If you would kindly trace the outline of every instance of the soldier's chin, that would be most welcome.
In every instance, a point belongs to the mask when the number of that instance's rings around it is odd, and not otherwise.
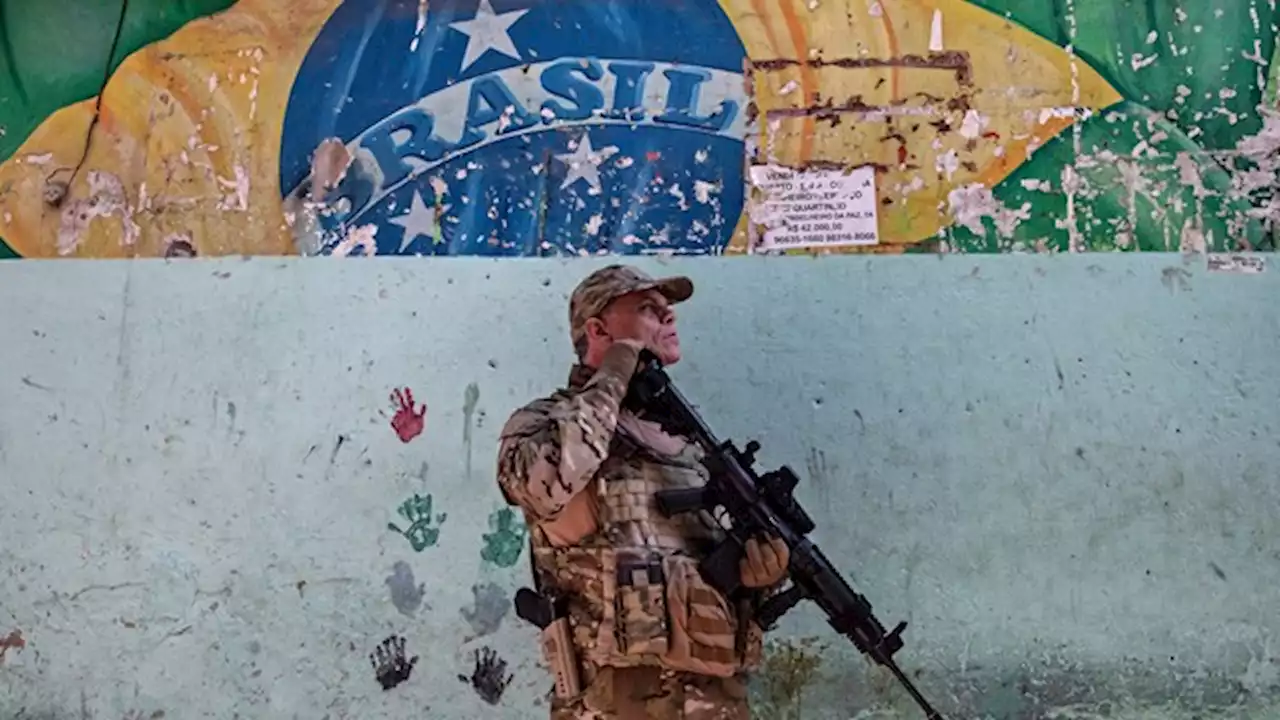
[[[669,366],[678,363],[681,358],[680,349],[678,343],[669,342],[663,344],[659,349],[658,356],[664,366]]]

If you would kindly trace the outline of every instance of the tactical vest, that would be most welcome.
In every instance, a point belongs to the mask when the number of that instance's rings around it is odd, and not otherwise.
[[[727,678],[759,664],[762,637],[754,622],[738,622],[748,608],[734,607],[699,576],[697,564],[724,532],[705,511],[667,518],[658,511],[654,494],[659,490],[703,486],[707,480],[700,447],[688,442],[677,455],[665,455],[647,447],[624,426],[637,421],[623,410],[608,457],[587,489],[563,512],[581,514],[568,523],[593,530],[566,546],[555,547],[537,524],[530,533],[533,564],[543,587],[568,596],[575,646],[588,676],[599,666],[651,666]]]

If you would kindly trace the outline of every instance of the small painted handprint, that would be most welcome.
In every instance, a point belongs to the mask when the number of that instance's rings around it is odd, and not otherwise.
[[[483,533],[483,546],[481,550],[481,559],[503,568],[512,567],[519,559],[525,544],[527,530],[522,521],[518,520],[513,510],[509,508],[502,508],[489,515],[488,522],[491,533]]]
[[[416,655],[406,660],[404,648],[406,643],[403,637],[393,635],[382,642],[369,657],[375,672],[376,679],[384,690],[388,690],[407,680],[419,659]]]
[[[391,425],[401,441],[407,443],[423,432],[425,425],[426,403],[422,404],[420,409],[415,408],[414,399],[411,391],[408,387],[396,389],[391,395],[390,399],[396,411],[391,421]]]
[[[514,676],[506,672],[507,664],[498,654],[487,646],[475,652],[475,666],[471,676],[459,675],[459,680],[469,683],[483,700],[489,704],[496,705]]]
[[[410,523],[406,529],[402,529],[394,523],[388,523],[388,529],[401,534],[409,540],[413,549],[418,552],[437,543],[440,533],[440,526],[447,518],[447,513],[433,513],[432,506],[433,502],[431,494],[421,495],[415,493],[412,497],[400,505],[396,511]]]

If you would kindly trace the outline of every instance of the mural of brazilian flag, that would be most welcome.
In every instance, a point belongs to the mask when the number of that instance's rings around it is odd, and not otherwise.
[[[126,257],[248,254],[545,256],[648,253],[717,254],[743,251],[751,212],[743,165],[752,134],[782,165],[875,165],[881,241],[874,251],[1144,251],[1273,249],[1280,125],[1264,111],[1276,105],[1272,76],[1277,12],[1267,0],[1138,1],[1134,0],[825,0],[811,8],[805,0],[146,0],[84,2],[0,0],[0,257]],[[918,66],[943,52],[963,59],[963,73],[928,72]]]

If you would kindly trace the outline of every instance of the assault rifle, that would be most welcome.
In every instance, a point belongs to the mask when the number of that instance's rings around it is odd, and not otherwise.
[[[739,566],[747,539],[764,535],[778,537],[789,547],[789,588],[761,603],[755,621],[766,631],[803,599],[813,600],[826,615],[830,626],[878,664],[889,669],[925,713],[928,720],[943,720],[893,660],[893,654],[903,647],[901,635],[908,624],[904,621],[888,632],[874,615],[869,601],[850,586],[822,552],[807,536],[816,526],[792,494],[800,479],[787,465],[759,476],[752,468],[760,443],[751,440],[743,452],[730,441],[719,440],[670,380],[657,357],[645,349],[623,404],[647,411],[668,430],[689,436],[706,452],[702,461],[711,475],[705,487],[657,492],[659,511],[668,516],[723,507],[732,522],[725,541],[700,563],[700,574],[711,585],[732,599],[747,590],[740,582]]]

